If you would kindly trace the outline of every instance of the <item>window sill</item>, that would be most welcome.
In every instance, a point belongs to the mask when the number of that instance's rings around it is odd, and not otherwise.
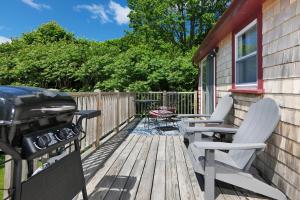
[[[233,93],[237,93],[248,94],[257,94],[259,95],[264,93],[264,89],[248,89],[250,88],[246,89],[236,88],[234,89],[230,89],[229,91]]]

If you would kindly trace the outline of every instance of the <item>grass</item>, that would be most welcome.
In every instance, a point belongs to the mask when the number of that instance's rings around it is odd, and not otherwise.
[[[0,167],[0,189],[4,188],[4,167]],[[0,190],[0,199],[3,199],[3,190]]]
[[[4,165],[0,165],[0,200],[3,199],[3,195],[4,189],[3,191],[4,187],[4,174],[5,170]],[[3,160],[4,162],[5,156],[0,154],[0,161],[2,164]],[[42,166],[42,162],[38,161],[38,167]]]
[[[5,172],[4,167],[4,165],[2,164],[0,166],[0,199],[3,199],[3,195],[4,181],[4,170]],[[4,162],[5,158],[6,157],[2,154],[0,154],[0,163],[2,163]]]

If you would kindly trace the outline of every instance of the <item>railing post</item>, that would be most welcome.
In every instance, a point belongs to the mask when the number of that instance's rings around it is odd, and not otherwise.
[[[100,110],[101,111],[101,115],[97,117],[96,133],[96,137],[95,146],[98,147],[100,142],[100,140],[102,133],[102,118],[103,113],[102,98],[101,91],[99,90],[95,92],[98,92],[97,103],[97,110]]]
[[[10,162],[5,163],[4,174],[4,187],[2,188],[7,189],[12,187],[12,179],[13,175],[12,177],[13,165],[13,161],[8,161]],[[8,190],[3,190],[3,199],[7,198],[11,195]],[[5,159],[6,161],[11,159],[11,156],[7,155],[5,155]]]
[[[117,133],[119,131],[120,119],[119,115],[120,111],[120,104],[119,106],[120,100],[120,92],[118,91],[116,91],[117,95],[116,111],[116,123],[117,125],[115,130],[116,130]]]
[[[136,116],[138,113],[138,108],[135,102],[136,99],[137,101],[137,93],[135,92],[136,93],[132,93],[131,92],[130,97],[133,103],[132,106],[133,104],[132,109],[132,115],[136,117]]]
[[[196,91],[194,91],[194,114],[198,114],[198,92]]]
[[[167,92],[165,91],[163,91],[163,106],[167,106]]]
[[[136,102],[134,101],[138,99],[138,93],[134,93],[133,97],[134,105],[133,103],[134,109],[134,113],[135,117],[136,115],[140,115],[140,110]]]
[[[131,107],[130,109],[131,101],[130,103],[131,97],[131,93],[130,92],[126,92],[127,98],[128,99],[127,106],[128,106],[127,109],[128,107],[127,112],[128,112],[127,115],[127,123],[129,123],[131,116]]]

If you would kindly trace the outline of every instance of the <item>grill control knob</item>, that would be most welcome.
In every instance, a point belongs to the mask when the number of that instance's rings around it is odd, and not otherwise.
[[[62,140],[66,140],[67,139],[69,134],[68,130],[63,129],[59,131],[59,133],[58,131],[56,135],[58,139],[62,141]]]
[[[50,137],[46,135],[41,135],[43,136],[38,137],[36,141],[36,145],[40,148],[43,149],[47,147],[51,141]]]

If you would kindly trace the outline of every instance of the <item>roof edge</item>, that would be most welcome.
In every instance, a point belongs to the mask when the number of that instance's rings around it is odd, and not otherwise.
[[[246,0],[248,1],[240,0],[234,0],[227,10],[224,13],[221,18],[217,21],[216,25],[212,28],[202,42],[194,55],[192,60],[195,65],[198,65],[201,60],[214,48],[215,48],[218,43],[228,34],[234,31],[235,27],[239,27],[243,22],[247,21],[255,15],[256,15],[259,9],[261,9],[262,5],[265,0]]]

